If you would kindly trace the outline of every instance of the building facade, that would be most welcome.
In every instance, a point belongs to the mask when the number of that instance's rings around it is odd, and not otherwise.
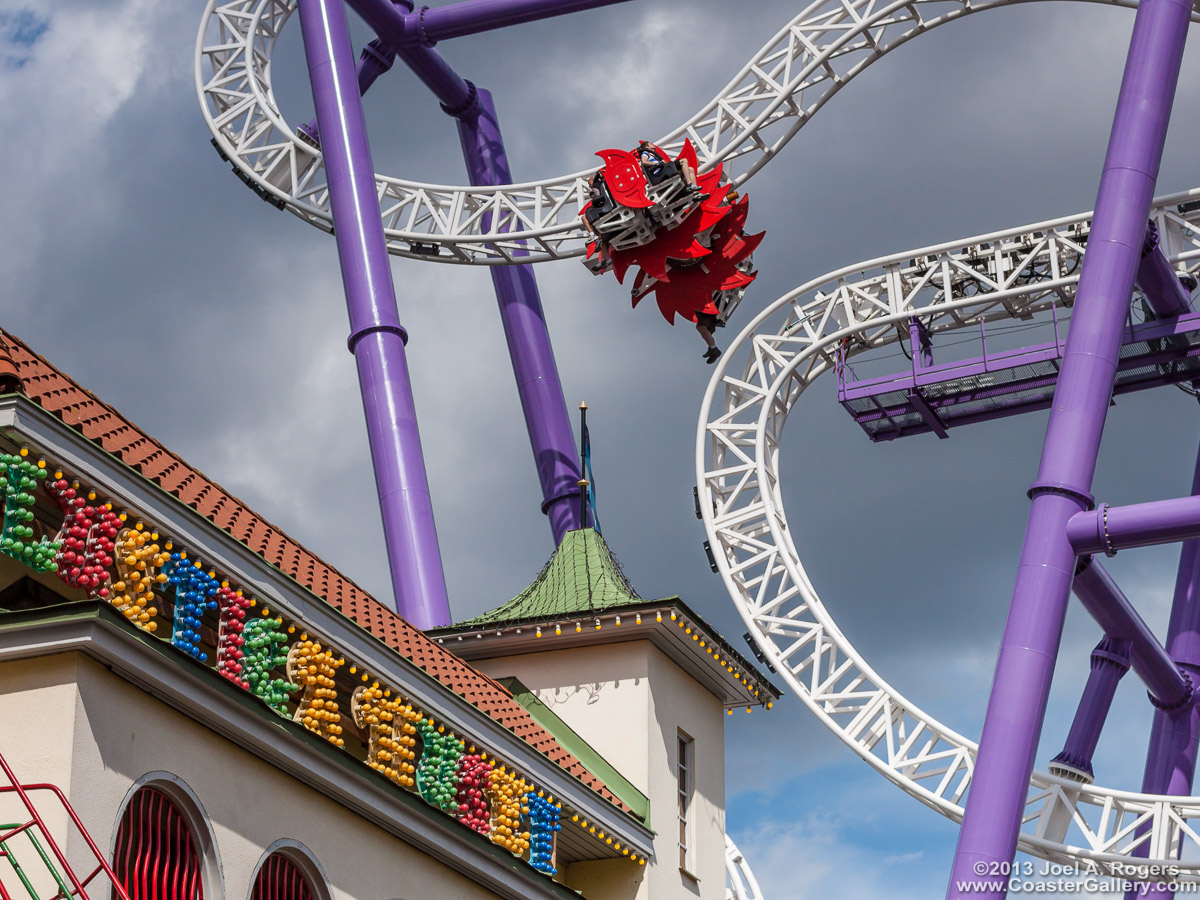
[[[5,500],[0,565],[0,749],[19,781],[59,786],[131,900],[422,900],[426,898],[721,898],[725,893],[722,715],[726,709],[774,700],[775,690],[677,599],[647,604],[633,593],[598,605],[595,584],[580,592],[555,585],[559,613],[592,612],[591,634],[528,649],[521,625],[469,622],[435,638],[422,634],[10,335],[0,334],[0,474]],[[38,828],[0,830],[0,899],[67,895],[99,865],[94,852],[51,793],[31,795],[43,816]],[[549,563],[611,557],[598,534],[573,532]],[[0,826],[25,822],[27,812],[12,791],[0,796]],[[562,629],[563,615],[533,625],[534,642]],[[101,870],[81,893],[107,891]],[[71,870],[55,859],[49,840],[56,839]],[[545,572],[530,588],[547,595]],[[621,613],[638,621],[621,631]]]

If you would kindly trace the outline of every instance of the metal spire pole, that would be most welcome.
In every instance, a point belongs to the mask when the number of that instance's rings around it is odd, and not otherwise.
[[[1001,875],[1014,857],[1028,785],[1046,707],[1077,555],[1065,535],[1069,517],[1094,505],[1090,490],[1103,428],[1115,378],[1121,334],[1144,241],[1146,223],[1170,115],[1191,9],[1189,0],[1142,0],[1137,12],[1067,344],[1049,421],[1038,476],[1030,491],[1032,500],[1026,535],[946,897],[974,900],[1005,898],[1008,878]]]

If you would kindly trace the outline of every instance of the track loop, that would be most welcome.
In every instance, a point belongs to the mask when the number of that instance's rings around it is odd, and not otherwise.
[[[839,345],[850,357],[897,341],[897,326],[916,314],[937,334],[988,321],[1029,317],[1054,306],[1068,309],[1073,299],[1091,218],[1086,214],[900,254],[841,269],[807,283],[762,311],[733,342],[710,382],[702,407],[697,445],[697,472],[705,527],[725,584],[759,647],[805,704],[847,745],[882,774],[927,805],[959,821],[978,746],[929,716],[881,679],[844,636],[808,578],[788,530],[782,502],[778,451],[789,412],[807,387],[833,367]],[[1155,881],[1148,867],[1177,866],[1181,880],[1200,881],[1200,836],[1186,820],[1200,814],[1200,798],[1160,797],[1082,785],[1039,772],[1033,776],[1026,804],[1021,849],[1050,860]],[[1179,206],[1200,199],[1200,189],[1156,200],[1153,216],[1165,238],[1163,247],[1177,268],[1200,272],[1200,210],[1182,213]],[[1182,862],[1171,851],[1182,842]]]
[[[725,843],[726,892],[726,900],[763,900],[762,892],[745,858],[730,837],[726,834]]]
[[[967,14],[1028,0],[894,0],[817,0],[782,29],[709,104],[657,143],[676,156],[686,137],[695,145],[703,169],[722,161],[738,185],[762,168],[836,92],[874,61],[920,34]],[[202,110],[220,150],[255,189],[317,227],[331,230],[329,198],[319,151],[303,141],[280,115],[270,80],[270,62],[279,34],[294,10],[295,0],[208,0],[197,41],[195,75]],[[375,176],[389,253],[449,263],[500,265],[582,256],[589,236],[579,225],[578,211],[587,195],[587,171],[497,188],[431,185],[384,175]],[[1098,0],[1109,5],[1137,6],[1132,0]]]

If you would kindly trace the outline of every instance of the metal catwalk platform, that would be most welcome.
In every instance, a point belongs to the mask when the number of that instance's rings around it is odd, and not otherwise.
[[[1049,343],[988,353],[986,332],[981,328],[983,355],[939,364],[929,363],[929,341],[918,326],[912,327],[912,365],[908,371],[860,380],[839,353],[837,371],[838,400],[874,442],[932,432],[945,439],[949,428],[1047,408],[1053,397],[1066,340],[1056,315],[1053,322],[1055,340]],[[1200,313],[1189,313],[1172,319],[1126,324],[1113,395],[1200,378]]]

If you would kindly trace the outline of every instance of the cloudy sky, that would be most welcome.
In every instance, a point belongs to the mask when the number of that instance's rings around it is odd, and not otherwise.
[[[333,241],[255,198],[216,157],[197,105],[191,59],[203,4],[139,0],[0,0],[0,174],[5,214],[0,220],[0,324],[382,599],[390,590]],[[1091,208],[1133,14],[1101,5],[1029,3],[956,21],[892,53],[839,94],[749,186],[752,229],[769,233],[756,259],[761,273],[730,332],[790,287],[854,261]],[[977,735],[1008,600],[1044,426],[1045,414],[874,446],[837,406],[832,384],[809,391],[790,419],[783,472],[789,519],[812,579],[844,630],[888,680],[961,733]],[[610,9],[442,44],[440,51],[463,75],[494,91],[515,176],[523,181],[590,166],[592,150],[663,135],[712,96],[801,7],[777,2],[639,0]],[[537,269],[568,404],[589,403],[601,516],[608,541],[643,596],[680,595],[737,641],[743,629],[704,557],[691,497],[696,420],[709,373],[692,329],[666,326],[651,306],[630,311],[624,290],[570,260]],[[461,619],[502,603],[531,580],[553,550],[487,272],[398,259],[393,267],[453,611]],[[727,736],[728,823],[770,898],[929,898],[943,891],[956,834],[953,825],[901,794],[852,757],[791,698],[770,712],[732,718]],[[1124,399],[1111,411],[1095,494],[1115,504],[1185,493],[1199,436],[1194,400],[1167,389]],[[366,102],[377,169],[416,181],[464,182],[454,127],[420,85],[398,67],[374,87]],[[1060,750],[1099,631],[1076,606],[1070,614],[1039,766]],[[1118,695],[1119,728],[1103,740],[1095,766],[1104,785],[1137,787],[1150,711],[1132,677]],[[1109,567],[1158,632],[1165,632],[1175,554],[1166,550],[1120,555]],[[1187,57],[1159,193],[1194,187],[1200,63]],[[312,115],[295,22],[277,48],[274,81],[284,115],[295,123]]]

